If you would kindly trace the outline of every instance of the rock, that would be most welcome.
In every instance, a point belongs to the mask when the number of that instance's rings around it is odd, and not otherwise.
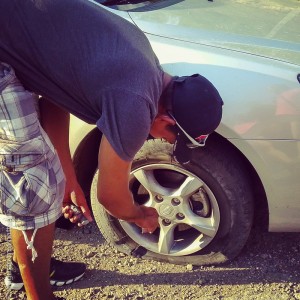
[[[86,253],[88,254],[85,255],[85,258],[90,258],[96,255],[98,253],[90,251]]]
[[[300,300],[300,293],[294,293],[293,295],[295,299]]]

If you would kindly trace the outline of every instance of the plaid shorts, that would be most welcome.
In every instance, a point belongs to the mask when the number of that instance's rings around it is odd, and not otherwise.
[[[24,89],[24,88],[15,76],[14,71],[10,66],[0,62],[0,222],[6,226],[20,230],[37,229],[53,223],[61,216],[62,204],[65,186],[65,177],[58,157],[55,150],[48,137],[41,127],[37,114],[36,103],[37,100],[35,96]]]

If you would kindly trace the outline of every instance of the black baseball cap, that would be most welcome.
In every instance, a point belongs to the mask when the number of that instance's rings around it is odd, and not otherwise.
[[[176,121],[177,133],[176,141],[174,145],[174,155],[177,161],[181,163],[187,163],[190,159],[190,153],[189,149],[197,147],[204,146],[208,135],[216,129],[220,123],[222,116],[222,111],[223,101],[217,90],[209,80],[199,74],[195,74],[191,76],[173,77],[170,86],[171,90],[169,92],[171,99],[171,108],[168,112],[172,118]]]

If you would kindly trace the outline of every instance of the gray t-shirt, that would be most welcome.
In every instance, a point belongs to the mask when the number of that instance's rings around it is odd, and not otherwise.
[[[162,80],[163,72],[155,55],[146,37],[136,26],[106,10],[102,7],[86,0],[0,0],[0,60],[12,65],[19,79],[26,88],[31,91],[48,98],[81,119],[89,123],[96,124],[105,135],[115,150],[122,159],[131,160],[148,136],[151,124],[157,112],[158,101],[162,91]]]

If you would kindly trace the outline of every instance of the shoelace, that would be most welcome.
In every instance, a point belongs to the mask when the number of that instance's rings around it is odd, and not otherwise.
[[[29,240],[25,231],[22,230],[23,235],[26,243],[27,245],[27,249],[31,250],[32,252],[32,262],[34,262],[34,261],[38,255],[37,256],[37,251],[35,250],[34,245],[33,246],[35,236],[37,231],[37,229],[34,229],[34,231],[30,241]]]

